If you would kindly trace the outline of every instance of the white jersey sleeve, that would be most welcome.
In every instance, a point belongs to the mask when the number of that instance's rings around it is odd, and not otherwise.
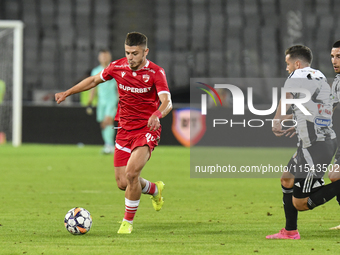
[[[332,84],[332,94],[331,98],[332,100],[333,106],[336,106],[340,101],[340,74],[338,74],[335,78]]]
[[[336,136],[332,128],[332,117],[331,94],[331,90],[325,76],[320,71],[307,67],[302,69],[298,69],[293,72],[286,81],[284,88],[299,88],[310,91],[311,97],[303,106],[309,111],[310,115],[305,115],[297,105],[292,105],[293,115],[296,122],[296,129],[299,141],[301,141],[304,149],[310,146],[315,142],[324,140],[329,138],[334,139]],[[305,97],[306,96],[299,92],[292,92],[292,94],[296,99]]]

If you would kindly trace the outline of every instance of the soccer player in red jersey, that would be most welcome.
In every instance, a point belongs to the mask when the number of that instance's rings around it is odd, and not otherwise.
[[[56,94],[55,99],[59,105],[64,99],[70,95],[91,89],[101,83],[114,78],[117,82],[119,97],[119,127],[116,138],[116,142],[114,156],[115,178],[118,186],[121,190],[125,190],[125,213],[123,221],[117,233],[131,233],[133,220],[139,204],[141,193],[152,195],[152,204],[156,211],[159,211],[164,203],[162,193],[164,186],[163,182],[152,183],[140,177],[140,174],[144,166],[151,156],[151,152],[159,143],[161,130],[160,119],[166,116],[172,110],[172,104],[171,97],[167,83],[164,69],[153,63],[146,58],[149,51],[147,47],[147,36],[137,32],[127,33],[125,44],[125,58],[120,59],[111,63],[99,74],[86,78],[68,90]]]

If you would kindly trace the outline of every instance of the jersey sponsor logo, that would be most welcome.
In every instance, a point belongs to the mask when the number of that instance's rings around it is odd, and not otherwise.
[[[145,74],[142,76],[144,82],[147,83],[149,81],[150,77],[149,75]]]
[[[126,73],[127,72],[121,72],[121,76],[124,77]]]
[[[124,65],[114,65],[115,68],[125,68],[129,66],[126,64]]]
[[[125,91],[135,93],[146,93],[150,91],[151,89],[151,87],[141,88],[136,88],[127,86],[120,84],[119,83],[119,88]]]
[[[314,122],[316,125],[326,127],[331,125],[331,119],[329,119],[317,117],[317,118],[314,119]]]
[[[155,74],[156,73],[153,69],[149,68],[143,68],[143,70],[151,72]]]

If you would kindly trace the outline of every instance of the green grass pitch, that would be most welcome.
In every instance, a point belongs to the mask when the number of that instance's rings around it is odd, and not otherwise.
[[[117,235],[117,231],[124,214],[124,193],[117,188],[115,183],[112,156],[100,155],[100,146],[86,146],[82,148],[75,146],[25,145],[19,148],[14,148],[9,145],[1,145],[0,150],[0,254],[340,254],[340,231],[332,231],[327,228],[340,224],[340,208],[335,200],[311,211],[300,213],[298,225],[302,240],[265,240],[266,235],[275,233],[284,227],[284,216],[282,206],[282,195],[279,178],[216,178],[212,179],[198,178],[190,178],[190,152],[189,148],[158,146],[142,172],[142,176],[151,181],[162,180],[166,184],[164,194],[165,202],[161,212],[155,212],[148,196],[143,195],[134,222],[134,230],[131,235]],[[250,164],[258,164],[270,154],[271,162],[285,165],[295,148],[230,148],[226,156]],[[93,226],[88,234],[81,236],[73,236],[64,229],[63,220],[67,211],[76,206],[83,207],[90,211],[93,217]]]

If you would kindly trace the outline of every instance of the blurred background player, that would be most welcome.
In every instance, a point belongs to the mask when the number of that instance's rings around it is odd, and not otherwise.
[[[114,118],[116,114],[117,110],[118,95],[117,94],[117,84],[114,78],[106,82],[100,84],[96,87],[91,90],[90,93],[89,99],[87,103],[87,113],[92,114],[91,107],[94,99],[98,96],[96,115],[97,120],[100,124],[102,137],[104,142],[104,147],[102,153],[106,154],[110,154],[114,152],[114,135],[115,131],[113,127]],[[103,49],[99,51],[98,60],[100,64],[91,71],[91,77],[101,72],[105,68],[109,65],[112,59],[111,54],[108,50]]]
[[[309,91],[311,96],[308,102],[303,104],[308,110],[310,114],[308,115],[295,105],[292,106],[294,120],[296,121],[296,133],[298,137],[298,149],[287,165],[288,172],[283,173],[281,179],[281,183],[283,194],[283,202],[286,221],[286,226],[279,233],[266,236],[267,239],[300,239],[300,235],[297,229],[297,225],[298,211],[312,210],[316,207],[325,203],[340,194],[340,180],[324,186],[323,177],[331,161],[336,150],[337,144],[336,135],[332,128],[332,106],[330,97],[331,91],[325,77],[321,72],[310,67],[312,60],[312,52],[308,47],[301,45],[297,45],[291,47],[286,50],[286,58],[287,70],[290,75],[286,81],[284,88],[301,88]],[[278,107],[273,121],[274,125],[272,130],[276,136],[286,135],[288,131],[282,130],[281,121],[287,119],[287,115],[281,115],[281,100]],[[304,98],[303,93],[287,92],[286,99],[293,99]],[[291,105],[287,104],[287,111]]]
[[[90,98],[91,90],[87,91],[84,91],[79,94],[80,100],[79,102],[81,106],[86,107],[86,113],[90,115],[92,115],[93,111],[93,107],[96,107],[97,105],[98,97],[96,92],[95,96],[92,101],[91,106],[88,106],[89,98]],[[91,76],[92,69],[88,69],[81,78],[76,81],[73,85],[75,85],[84,79],[90,76]],[[88,113],[88,109],[90,109],[91,107],[91,114]]]
[[[330,56],[334,71],[336,74],[336,76],[332,84],[332,99],[333,107],[334,111],[340,101],[340,41],[336,41],[333,45],[332,47]],[[340,172],[339,174],[340,168],[339,169],[340,159],[340,151],[339,147],[338,147],[336,155],[335,155],[333,167],[329,170],[329,175],[328,173],[329,179],[333,182],[334,182],[340,179]],[[337,226],[329,229],[340,229],[340,225]],[[338,197],[337,196],[337,200],[340,205],[340,198]]]
[[[140,177],[141,171],[151,156],[152,152],[157,145],[160,139],[161,130],[160,119],[166,116],[172,110],[172,102],[165,74],[164,69],[146,59],[149,50],[147,46],[147,36],[137,32],[127,33],[125,44],[125,57],[113,62],[100,73],[85,79],[68,90],[56,94],[55,98],[58,104],[65,100],[70,95],[91,89],[108,80],[115,79],[119,85],[118,87],[119,97],[119,128],[117,133],[114,160],[115,174],[117,185],[121,190],[125,190],[125,212],[123,221],[118,231],[119,234],[131,234],[133,227],[133,220],[139,205],[141,194],[147,194],[151,195],[153,207],[157,211],[161,210],[164,202],[162,195],[164,187],[164,183],[160,181],[153,183]]]

